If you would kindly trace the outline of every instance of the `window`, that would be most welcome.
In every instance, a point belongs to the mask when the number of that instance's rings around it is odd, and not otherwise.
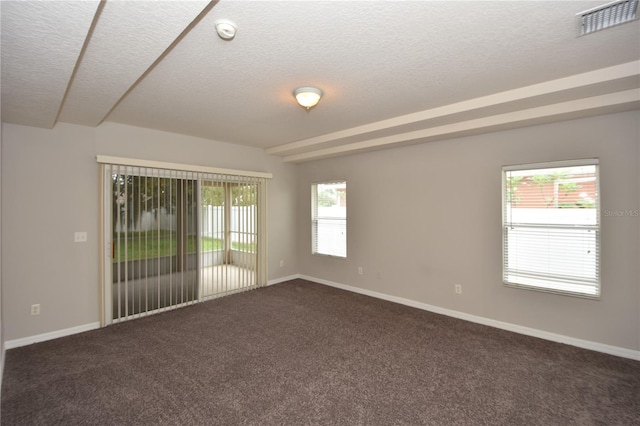
[[[599,276],[599,244],[600,234],[599,219],[598,160],[575,161],[503,167],[503,281],[507,285],[588,297],[598,297],[600,293]]]
[[[346,204],[346,181],[319,183],[312,185],[312,253],[346,258],[346,233],[347,227]]]

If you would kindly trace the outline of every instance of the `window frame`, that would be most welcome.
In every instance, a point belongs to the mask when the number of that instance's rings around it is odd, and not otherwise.
[[[502,280],[504,286],[513,288],[550,293],[595,300],[599,300],[602,294],[601,271],[601,250],[602,228],[601,216],[600,173],[600,167],[598,158],[589,158],[585,159],[513,165],[502,167],[502,196],[501,200],[502,216]],[[518,282],[512,282],[508,280],[509,273],[508,266],[508,242],[507,227],[536,227],[542,229],[590,229],[595,231],[595,280],[594,284],[595,294],[558,288],[559,285],[546,287]],[[510,203],[507,186],[507,173],[515,171],[527,171],[534,172],[540,169],[549,169],[575,167],[582,166],[595,166],[595,196],[594,204],[595,214],[595,225],[572,224],[574,225],[520,223],[508,222],[507,215],[507,210]],[[551,278],[547,282],[554,282]],[[558,182],[553,182],[556,187]]]
[[[311,254],[313,255],[329,257],[340,259],[347,259],[347,230],[348,214],[346,208],[346,195],[347,179],[338,179],[334,180],[315,182],[311,184]],[[344,239],[344,256],[340,254],[318,252],[318,234],[317,229],[318,225],[318,221],[321,217],[318,216],[318,185],[329,185],[333,184],[344,184],[345,188],[345,213],[344,218],[323,218],[327,219],[344,221],[345,238]]]

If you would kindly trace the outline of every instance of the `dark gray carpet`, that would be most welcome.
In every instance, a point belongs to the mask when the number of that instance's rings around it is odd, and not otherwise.
[[[365,425],[394,424],[421,425],[640,425],[640,362],[607,355],[507,332],[300,280],[296,280],[85,333],[7,351],[2,393],[2,425],[215,425],[254,424],[265,425]]]

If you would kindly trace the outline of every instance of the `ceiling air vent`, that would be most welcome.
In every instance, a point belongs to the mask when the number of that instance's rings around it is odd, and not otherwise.
[[[580,13],[576,15],[577,33],[578,37],[638,19],[637,9],[639,0],[618,0],[606,4]]]

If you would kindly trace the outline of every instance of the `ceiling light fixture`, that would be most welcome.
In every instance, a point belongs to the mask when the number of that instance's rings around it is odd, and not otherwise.
[[[316,106],[323,94],[322,90],[318,88],[312,87],[306,86],[308,87],[300,87],[294,90],[293,94],[300,105],[308,110],[313,107]]]
[[[221,19],[214,22],[216,30],[220,38],[224,40],[231,40],[235,37],[237,29],[237,25],[233,22],[225,19]]]

